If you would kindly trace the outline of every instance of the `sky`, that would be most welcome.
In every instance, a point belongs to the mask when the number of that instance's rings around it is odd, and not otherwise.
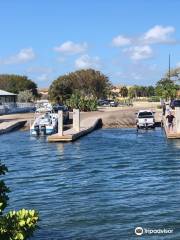
[[[109,77],[110,81],[115,85],[155,85],[158,80],[163,77],[168,68],[168,55],[171,54],[171,67],[180,66],[180,28],[178,28],[180,21],[180,0],[174,0],[85,0],[32,0],[28,1],[20,0],[0,0],[0,74],[16,74],[25,75],[37,83],[39,87],[48,87],[58,76],[81,69],[93,68],[100,71]]]

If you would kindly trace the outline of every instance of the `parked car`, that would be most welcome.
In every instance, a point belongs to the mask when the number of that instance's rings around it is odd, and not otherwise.
[[[110,102],[110,106],[113,107],[117,107],[118,106],[118,102],[111,100]]]
[[[150,110],[140,110],[137,114],[136,125],[137,123],[137,128],[143,128],[147,129],[149,128],[153,128],[155,127],[155,123],[154,112],[153,112]]]
[[[101,106],[109,106],[110,105],[110,101],[106,99],[102,99],[98,100],[98,105]]]
[[[178,101],[177,99],[172,101],[171,100],[170,107],[173,109],[175,109],[175,107],[180,107],[180,98]]]
[[[98,106],[103,106],[104,104],[104,100],[98,100],[97,102]]]
[[[118,102],[117,102],[113,100],[101,99],[103,100],[98,100],[98,105],[101,106],[106,106],[117,107],[118,106]]]

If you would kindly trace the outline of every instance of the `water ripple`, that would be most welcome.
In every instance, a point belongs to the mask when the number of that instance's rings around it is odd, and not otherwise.
[[[138,133],[132,129],[107,129],[97,131],[73,143],[48,143],[45,138],[34,139],[29,137],[29,132],[16,132],[0,136],[1,140],[0,156],[2,161],[9,167],[9,173],[5,176],[6,182],[11,189],[9,209],[18,209],[24,207],[38,209],[41,218],[40,227],[33,239],[63,240],[68,239],[103,240],[108,238],[112,240],[123,239],[135,239],[134,228],[138,226],[149,228],[174,228],[174,236],[158,236],[158,239],[180,239],[179,222],[180,210],[180,158],[179,153],[180,141],[168,141],[161,130]],[[157,235],[150,238],[157,239]]]

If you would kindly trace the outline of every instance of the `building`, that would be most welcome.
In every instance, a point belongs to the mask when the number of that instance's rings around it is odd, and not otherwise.
[[[0,90],[0,105],[4,105],[8,104],[6,105],[11,104],[15,104],[17,99],[17,95],[3,90]]]
[[[180,90],[178,90],[177,93],[177,98],[180,98]]]
[[[0,115],[3,114],[16,113],[20,113],[31,112],[35,110],[35,106],[34,103],[30,102],[17,102],[18,98],[17,99],[17,94],[12,93],[2,90],[0,90]]]
[[[48,88],[41,88],[43,89],[38,89],[38,93],[41,95],[41,99],[43,99],[47,100],[49,98],[48,93]]]

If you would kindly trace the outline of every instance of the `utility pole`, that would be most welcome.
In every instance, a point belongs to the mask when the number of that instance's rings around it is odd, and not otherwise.
[[[171,65],[171,56],[169,52],[169,81],[171,79],[170,75]]]

